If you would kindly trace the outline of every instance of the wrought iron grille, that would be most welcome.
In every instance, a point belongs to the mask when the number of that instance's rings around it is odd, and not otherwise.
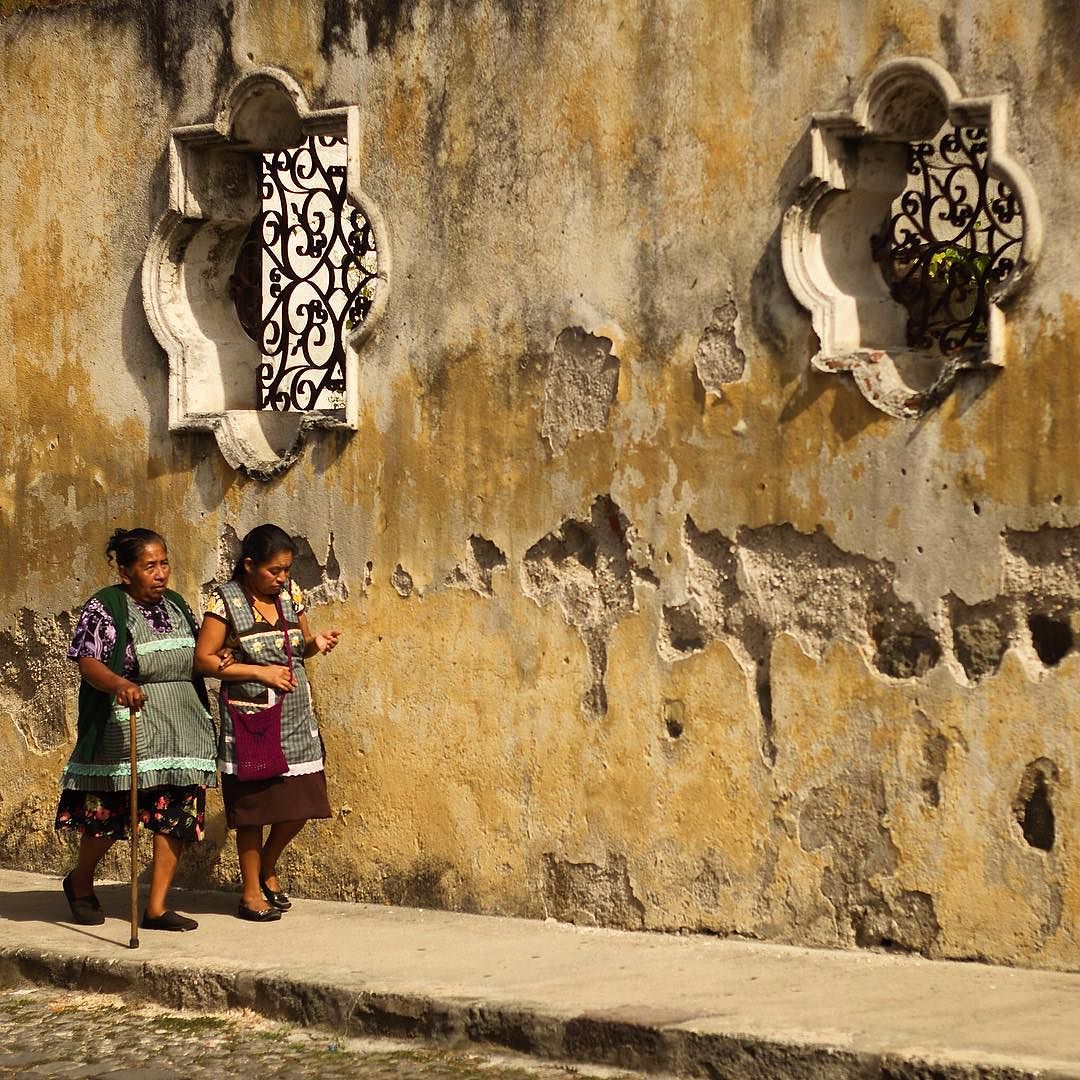
[[[276,411],[331,411],[345,407],[345,340],[348,333],[366,319],[372,302],[377,271],[377,255],[370,223],[347,198],[347,146],[344,137],[312,136],[297,148],[262,154],[260,182],[261,210],[243,243],[230,282],[230,293],[245,331],[259,344],[263,359],[257,374],[257,408]]]
[[[986,343],[989,305],[1016,269],[1023,243],[1023,213],[1018,198],[1006,184],[989,175],[987,168],[988,138],[984,128],[959,126],[944,128],[935,141],[913,143],[908,146],[908,185],[893,203],[881,233],[872,238],[871,247],[894,299],[908,309],[907,340],[911,348],[940,352],[943,356],[979,355]]]

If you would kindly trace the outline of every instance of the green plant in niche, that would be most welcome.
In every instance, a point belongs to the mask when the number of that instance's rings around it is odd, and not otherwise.
[[[932,278],[947,276],[957,267],[963,268],[971,278],[983,278],[991,262],[988,255],[971,249],[947,245],[933,254],[927,264],[927,274]]]

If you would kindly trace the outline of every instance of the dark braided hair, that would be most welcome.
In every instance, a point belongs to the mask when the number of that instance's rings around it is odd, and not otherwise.
[[[106,559],[110,562],[114,560],[118,567],[126,568],[133,565],[147,546],[158,542],[167,552],[167,545],[163,537],[155,531],[143,528],[127,529],[117,528],[110,538],[105,550]]]
[[[244,559],[251,559],[252,565],[257,566],[265,564],[277,553],[287,551],[295,557],[297,551],[295,543],[283,529],[271,523],[266,523],[255,528],[245,535],[241,543],[241,552],[233,570],[232,579],[237,581],[244,575]]]

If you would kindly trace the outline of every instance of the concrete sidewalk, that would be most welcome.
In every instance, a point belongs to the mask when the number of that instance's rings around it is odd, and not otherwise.
[[[127,889],[123,885],[99,886],[98,894],[110,916],[102,928],[72,925],[56,878],[0,870],[0,984],[20,979],[131,993],[172,1006],[211,1009],[247,1007],[268,1015],[360,1033],[485,1042],[547,1057],[730,1080],[803,1078],[1080,1077],[1080,976],[855,952],[822,951],[712,938],[585,929],[564,924],[302,900],[278,924],[256,925],[235,919],[235,895],[176,891],[175,906],[200,918],[200,930],[185,934],[142,932],[139,950],[128,950]]]

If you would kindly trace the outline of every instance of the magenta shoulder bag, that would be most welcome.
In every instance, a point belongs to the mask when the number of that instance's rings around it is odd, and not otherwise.
[[[223,683],[222,695],[233,730],[235,762],[237,779],[243,782],[268,779],[285,774],[289,767],[281,746],[281,721],[283,702],[281,694],[274,704],[253,712],[240,711],[232,702]],[[276,605],[279,620],[284,628],[284,644],[290,670],[292,666],[292,657],[288,627],[278,598]]]

